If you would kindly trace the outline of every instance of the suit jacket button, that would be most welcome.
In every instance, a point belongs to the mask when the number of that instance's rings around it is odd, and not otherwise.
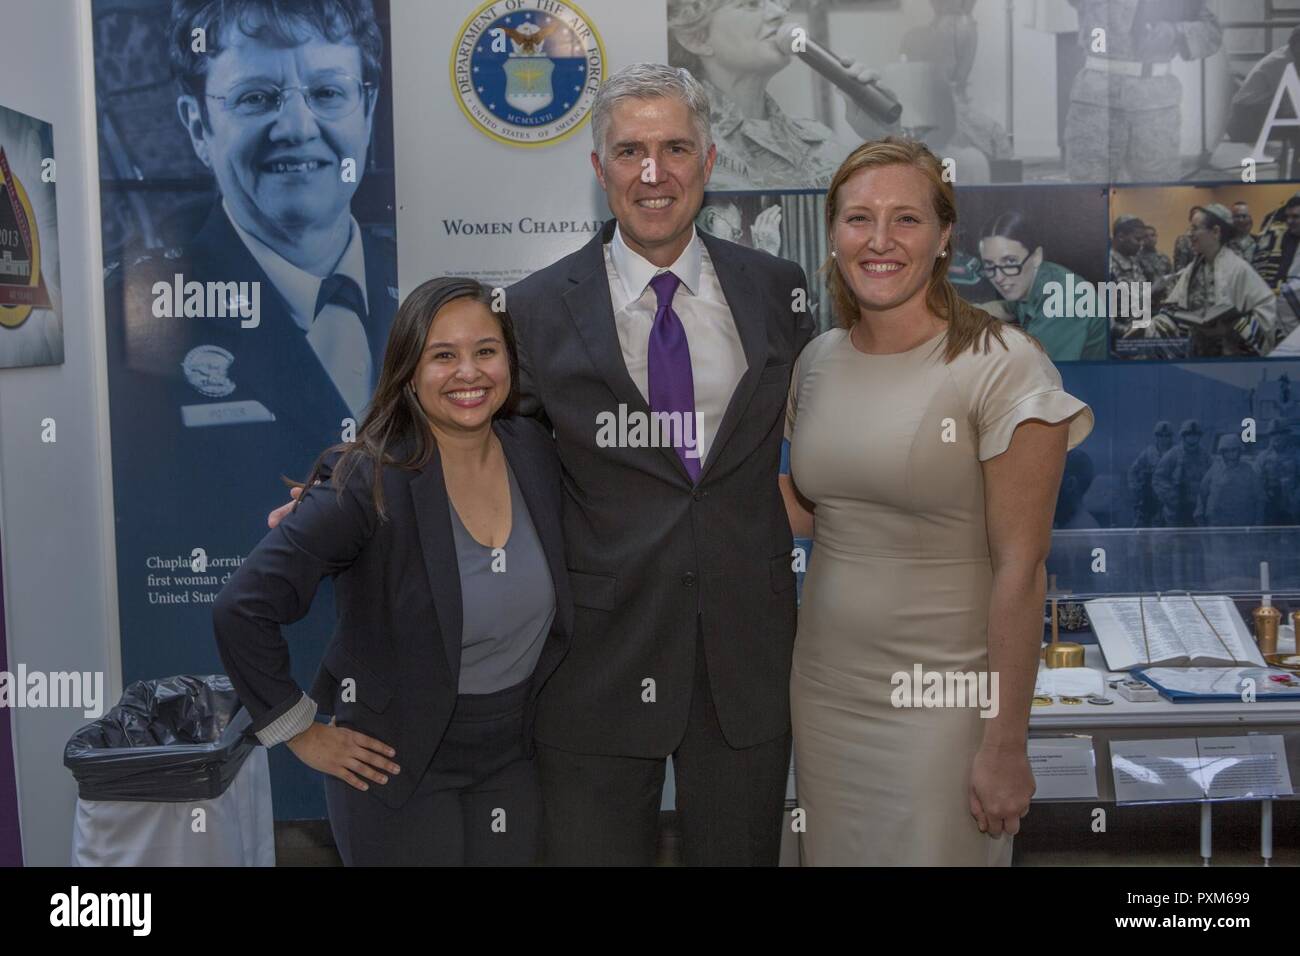
[[[698,489],[693,492],[693,497],[695,501],[699,501],[703,500],[706,496],[707,492]]]
[[[687,572],[683,574],[681,579],[684,586],[689,587],[693,587],[695,582],[695,576],[693,572]]]

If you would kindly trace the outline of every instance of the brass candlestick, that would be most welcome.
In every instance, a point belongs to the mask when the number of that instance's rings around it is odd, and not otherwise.
[[[1059,637],[1059,622],[1058,597],[1054,596],[1051,599],[1051,627],[1052,635],[1050,644],[1046,648],[1044,657],[1047,668],[1084,667],[1084,649],[1081,644],[1074,642],[1060,642]],[[1055,577],[1053,574],[1051,584],[1055,591]]]
[[[1260,653],[1265,655],[1277,653],[1278,637],[1278,630],[1282,615],[1277,608],[1270,606],[1262,606],[1254,609],[1253,614],[1255,629],[1255,636]]]

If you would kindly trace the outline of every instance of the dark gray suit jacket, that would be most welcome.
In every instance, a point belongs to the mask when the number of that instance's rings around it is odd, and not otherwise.
[[[522,413],[537,416],[554,428],[563,473],[565,548],[576,614],[570,651],[539,694],[536,736],[543,744],[580,753],[659,757],[672,753],[684,735],[692,691],[697,633],[701,633],[720,727],[729,745],[748,748],[789,731],[788,683],[795,628],[795,580],[791,565],[792,536],[777,482],[786,398],[794,360],[812,334],[812,316],[794,309],[794,289],[807,287],[799,265],[701,233],[737,326],[747,364],[717,431],[696,487],[672,448],[602,448],[596,444],[598,412],[649,411],[622,360],[602,248],[613,236],[614,220],[584,248],[510,287],[506,301],[516,324],[521,363]]]
[[[458,697],[463,615],[460,574],[440,456],[436,453],[421,470],[385,466],[382,476],[388,521],[379,521],[372,504],[371,466],[364,462],[351,474],[341,496],[331,482],[309,488],[292,512],[256,546],[222,590],[213,608],[214,629],[222,662],[253,722],[251,733],[269,724],[301,700],[301,691],[289,673],[289,650],[280,627],[298,620],[308,611],[323,576],[335,577],[337,625],[310,693],[324,715],[393,746],[402,773],[368,791],[389,807],[401,807],[419,783],[450,721]],[[563,656],[572,622],[561,542],[559,472],[550,436],[534,421],[514,416],[493,423],[544,550],[555,588],[556,616],[533,675],[532,696],[525,717],[525,748],[531,750],[535,694]],[[341,681],[352,678],[355,694],[341,694]]]

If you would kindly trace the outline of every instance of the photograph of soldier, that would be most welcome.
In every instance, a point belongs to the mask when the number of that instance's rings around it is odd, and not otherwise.
[[[824,188],[841,160],[861,141],[900,132],[924,141],[940,155],[955,162],[961,184],[990,183],[992,163],[1010,159],[1013,145],[1001,119],[990,114],[970,82],[980,43],[980,32],[999,29],[998,20],[975,16],[976,0],[933,0],[928,4],[879,3],[874,0],[846,0],[828,5],[817,0],[667,0],[669,64],[689,69],[707,87],[718,157],[710,183],[710,190]],[[809,43],[828,49],[840,62],[833,82],[800,61],[785,26],[798,27]],[[850,93],[866,85],[875,107],[865,106]],[[896,120],[886,110],[897,103],[902,112]]]
[[[1162,527],[1164,523],[1162,506],[1156,496],[1153,481],[1155,468],[1162,456],[1173,447],[1174,433],[1170,422],[1162,420],[1156,423],[1152,433],[1153,441],[1135,458],[1128,471],[1128,486],[1133,504],[1133,527]]]
[[[1261,522],[1268,525],[1287,525],[1300,524],[1300,429],[1300,422],[1273,419],[1266,422],[1261,429],[1259,440],[1265,447],[1256,457],[1253,464],[1262,485],[1263,501]]]
[[[907,31],[902,38],[899,58],[906,63],[930,64],[930,71],[940,70],[947,81],[955,114],[955,129],[946,143],[938,143],[951,151],[961,147],[969,157],[972,150],[977,154],[977,179],[962,172],[960,182],[971,184],[988,181],[989,175],[988,164],[1008,159],[1012,156],[1012,140],[1003,125],[986,112],[984,101],[971,91],[970,78],[977,58],[980,21],[973,15],[977,0],[929,0],[934,15],[932,21]],[[909,89],[904,88],[901,92],[906,107]],[[912,124],[912,119],[903,119],[904,124]]]
[[[1255,254],[1252,260],[1254,266],[1263,279],[1271,285],[1276,286],[1289,275],[1296,264],[1296,251],[1300,243],[1300,190],[1287,196],[1281,204],[1266,215],[1256,236]]]
[[[1300,573],[1300,436],[1300,400],[1300,390],[1290,384],[1300,380],[1300,362],[1111,362],[1061,364],[1064,387],[1093,405],[1102,423],[1099,442],[1088,451],[1095,469],[1081,504],[1098,526],[1092,533],[1065,532],[1055,535],[1048,571],[1059,575],[1059,587],[1084,594],[1098,587],[1097,575],[1089,568],[1093,548],[1104,547],[1109,558],[1105,588],[1119,593],[1174,589],[1211,590],[1227,586],[1258,587],[1259,561],[1268,561],[1276,582]],[[1057,515],[1078,514],[1067,502],[1059,503]]]
[[[1208,57],[1219,49],[1223,34],[1206,0],[1070,0],[1079,15],[1078,43],[1086,52],[1085,63],[1072,84],[1065,131],[1066,163],[1070,179],[1077,182],[1174,181],[1181,175],[1180,138],[1182,83],[1169,71],[1172,59],[1194,60]]]
[[[984,274],[995,288],[999,298],[978,304],[1003,320],[1014,323],[1039,340],[1054,362],[1106,359],[1108,349],[1108,321],[1102,309],[1092,309],[1088,315],[1076,315],[1073,307],[1076,300],[1072,292],[1090,281],[1087,276],[1075,274],[1068,266],[1046,259],[1044,240],[1041,227],[1020,209],[1007,209],[990,221],[981,230],[978,248]]]
[[[1152,274],[1164,277],[1168,276],[1175,271],[1171,258],[1159,249],[1159,233],[1157,227],[1146,223],[1143,237],[1141,250],[1139,254],[1145,266]]]
[[[1173,268],[1175,272],[1185,269],[1195,257],[1195,252],[1192,246],[1190,235],[1184,229],[1179,231],[1174,241]],[[1190,218],[1192,210],[1188,208],[1186,217]]]
[[[667,0],[670,65],[686,68],[705,85],[710,98],[712,131],[718,155],[709,186],[711,190],[773,188],[826,187],[842,159],[862,140],[877,138],[893,129],[874,120],[849,97],[842,97],[849,134],[841,135],[819,119],[790,115],[768,90],[769,82],[795,60],[790,41],[779,30],[791,17],[790,5],[782,0]],[[879,73],[856,61],[846,71],[861,83],[878,81]],[[809,84],[815,75],[805,69]]]
[[[1202,481],[1210,469],[1210,455],[1201,445],[1203,433],[1200,423],[1194,419],[1186,419],[1180,425],[1177,442],[1156,464],[1152,477],[1152,485],[1161,509],[1162,526],[1171,529],[1197,526],[1196,514]],[[1169,540],[1167,580],[1171,582],[1186,581],[1200,581],[1204,579],[1204,542],[1200,535],[1174,535]]]
[[[1247,262],[1253,262],[1256,246],[1256,241],[1253,231],[1253,219],[1247,202],[1239,200],[1233,203],[1231,208],[1232,216],[1231,221],[1235,231],[1235,236],[1229,241],[1228,246],[1240,257]]]
[[[1119,183],[1238,180],[1243,157],[1255,156],[1258,181],[1296,179],[1299,136],[1293,123],[1300,86],[1285,73],[1300,53],[1300,31],[1295,4],[1260,0],[1033,0],[1023,21],[1034,30],[1055,35],[1056,84],[1066,101],[1057,106],[1062,127],[1061,155],[1069,180]],[[1021,141],[1023,124],[1018,118],[1016,154],[1025,158],[1025,179],[1056,179],[1050,164],[1041,161],[1042,143],[1032,154]],[[1018,58],[1038,50],[1030,29],[1012,31]],[[1287,86],[1276,114],[1270,116],[1279,87]],[[1036,116],[1051,115],[1036,101]],[[1045,73],[1051,66],[1033,59]],[[1059,42],[1068,36],[1071,49]]]
[[[958,159],[959,183],[1037,182],[1102,184],[1240,180],[1242,158],[1252,155],[1292,56],[1292,33],[1300,33],[1294,8],[1261,0],[1022,0],[1010,9],[995,0],[933,0],[904,3],[852,0],[667,0],[669,62],[703,74],[715,94],[714,125],[721,128],[713,189],[802,188],[825,185],[825,164],[843,157],[846,144],[897,130],[927,142],[939,155]],[[848,61],[844,76],[871,79],[903,106],[894,125],[853,107],[842,89],[801,64],[775,37],[786,20],[806,27],[808,37]],[[1300,178],[1300,135],[1294,125],[1277,125],[1295,115],[1296,105],[1285,95],[1256,158],[1259,182]]]
[[[1195,256],[1191,264],[1178,273],[1161,313],[1190,329],[1189,355],[1193,357],[1216,356],[1266,355],[1273,346],[1277,323],[1275,296],[1261,277],[1228,246],[1234,234],[1229,211],[1221,203],[1193,209],[1188,232]],[[1189,313],[1204,317],[1205,321],[1184,321],[1182,317]],[[1159,335],[1157,322],[1146,331]]]
[[[284,499],[283,477],[300,479],[323,448],[346,439],[368,404],[397,302],[391,119],[386,63],[388,7],[384,0],[160,0],[146,3],[100,0],[93,5],[105,253],[105,302],[124,679],[220,670],[211,632],[211,603],[230,567],[265,533],[265,515]],[[292,815],[319,815],[321,790],[308,771],[271,754],[277,798]],[[308,687],[332,627],[328,600],[292,629],[298,682]],[[183,575],[149,575],[150,559],[198,555]]]
[[[1293,184],[1267,183],[1147,187],[1119,187],[1111,190],[1111,206],[1119,219],[1133,215],[1165,235],[1178,229],[1174,260],[1176,273],[1166,281],[1166,296],[1155,295],[1156,314],[1150,327],[1131,331],[1114,342],[1117,357],[1176,359],[1201,356],[1258,355],[1273,358],[1300,357],[1300,320],[1300,260],[1295,253],[1300,244],[1300,195]],[[1188,311],[1215,318],[1210,322],[1189,321]],[[1255,232],[1255,210],[1269,210]],[[1245,340],[1254,335],[1261,335],[1255,345]]]
[[[1203,478],[1194,517],[1198,525],[1213,527],[1247,527],[1262,523],[1264,510],[1263,484],[1254,467],[1243,459],[1244,445],[1236,432],[1219,435],[1214,460]]]
[[[1147,232],[1147,226],[1138,217],[1130,215],[1120,215],[1112,224],[1108,272],[1110,279],[1120,281],[1151,281],[1153,277],[1147,265],[1141,258],[1142,245]]]
[[[1195,516],[1198,525],[1216,528],[1254,527],[1263,523],[1264,499],[1262,482],[1253,466],[1243,459],[1244,446],[1238,434],[1230,432],[1219,436],[1215,448],[1217,453],[1202,480]],[[1234,572],[1240,564],[1226,548],[1207,547],[1206,552],[1206,573],[1210,582],[1219,587],[1227,587],[1234,583]]]
[[[958,221],[954,231],[950,276],[962,297],[1004,320],[1018,322],[1042,342],[1053,361],[1106,358],[1106,318],[1046,316],[1045,301],[1052,282],[1093,283],[1105,280],[1108,249],[1108,205],[1105,193],[1094,188],[1064,185],[1034,187],[995,185],[957,188]]]
[[[1278,334],[1280,341],[1270,355],[1276,357],[1300,357],[1300,335],[1295,334],[1300,327],[1300,259],[1295,255],[1300,243],[1300,191],[1286,199],[1280,208],[1269,213],[1255,239],[1253,265],[1257,272],[1277,293]]]
[[[1150,231],[1148,226],[1134,215],[1120,215],[1112,225],[1112,231],[1108,273],[1111,281],[1127,283],[1150,283],[1153,308],[1159,305],[1167,291],[1170,276],[1159,271],[1161,264],[1155,255],[1144,255],[1144,246]],[[1134,316],[1112,317],[1111,328],[1117,331],[1126,331]]]

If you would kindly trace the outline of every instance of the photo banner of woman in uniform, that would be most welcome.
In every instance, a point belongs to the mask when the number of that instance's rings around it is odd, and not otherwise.
[[[830,172],[856,143],[895,131],[925,141],[938,155],[957,160],[958,185],[1005,182],[1140,183],[1236,179],[1242,174],[1242,160],[1254,156],[1250,174],[1260,180],[1296,179],[1296,117],[1300,101],[1295,11],[1276,4],[1199,0],[1033,0],[1015,4],[978,0],[839,0],[833,4],[792,0],[666,0],[669,63],[688,68],[709,86],[719,151],[713,189],[800,188],[825,186]],[[869,104],[895,103],[897,115]]]
[[[93,7],[109,389],[123,681],[221,672],[212,632],[212,602],[247,552],[266,532],[266,514],[285,499],[282,476],[301,480],[322,449],[351,437],[367,408],[398,299],[388,0],[147,0],[98,0]],[[324,815],[319,781],[289,754],[270,754],[278,815],[299,818]],[[309,686],[332,628],[329,600],[323,600],[291,630],[298,683]]]
[[[1106,276],[1108,203],[1105,191],[1091,186],[1034,185],[958,188],[958,230],[953,242],[954,282],[963,297],[1005,321],[1015,323],[1038,340],[1054,363],[1107,360],[1110,301],[1099,286]]]

